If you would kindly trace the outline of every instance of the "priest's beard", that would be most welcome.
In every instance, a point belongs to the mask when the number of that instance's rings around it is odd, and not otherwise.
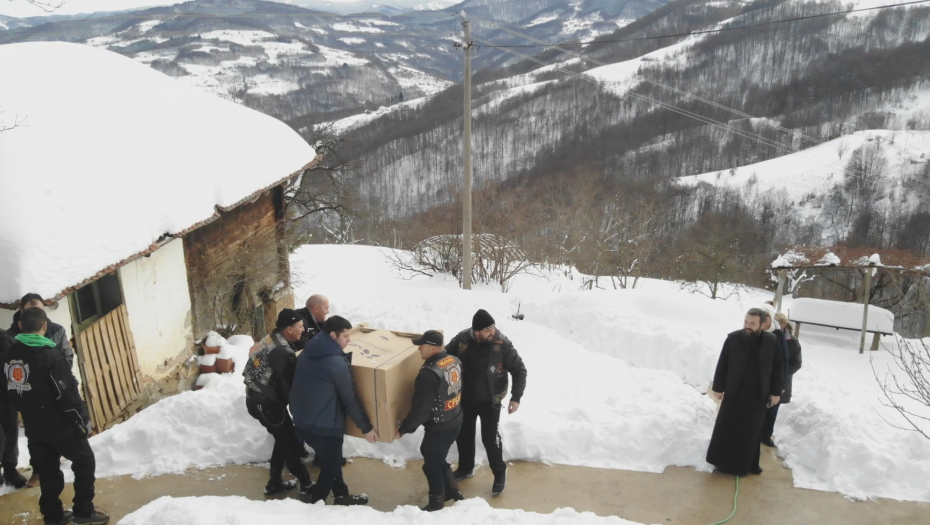
[[[743,339],[748,342],[754,341],[761,333],[761,328],[757,330],[753,330],[748,328],[744,328],[742,335]]]

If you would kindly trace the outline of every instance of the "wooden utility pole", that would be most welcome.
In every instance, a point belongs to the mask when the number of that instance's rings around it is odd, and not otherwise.
[[[463,20],[464,41],[462,45],[464,56],[464,76],[463,80],[464,90],[463,136],[464,172],[463,195],[463,211],[462,254],[463,268],[462,283],[463,289],[470,290],[472,286],[472,187],[473,183],[472,162],[472,117],[471,78],[472,74],[471,53],[473,45],[470,38],[470,24],[469,20]]]
[[[864,353],[864,346],[866,337],[868,314],[868,310],[870,299],[871,283],[873,270],[871,267],[866,269],[863,294],[863,306],[864,304],[863,318],[859,352],[860,354]]]
[[[782,312],[782,304],[787,274],[788,270],[784,269],[778,269],[778,283],[774,302],[776,303],[776,312]]]

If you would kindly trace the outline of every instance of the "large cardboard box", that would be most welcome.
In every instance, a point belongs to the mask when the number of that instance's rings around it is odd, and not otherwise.
[[[392,442],[399,423],[410,411],[415,379],[424,362],[412,340],[420,335],[389,331],[384,329],[373,330],[362,325],[352,330],[349,344],[344,351],[352,354],[352,371],[357,393],[362,406],[383,442]],[[347,417],[345,433],[352,436],[363,437],[361,430]]]

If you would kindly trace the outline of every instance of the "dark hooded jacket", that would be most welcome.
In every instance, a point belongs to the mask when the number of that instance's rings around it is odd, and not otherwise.
[[[78,385],[66,360],[56,348],[46,347],[32,347],[16,340],[5,353],[0,364],[3,374],[3,387],[6,391],[6,397],[12,408],[21,413],[27,437],[31,440],[48,443],[88,435],[91,428],[91,421],[85,404],[80,396]]]
[[[493,406],[500,407],[508,389],[509,381],[508,373],[513,376],[513,387],[511,391],[511,401],[519,403],[525,390],[527,377],[527,370],[522,359],[511,342],[497,329],[490,342],[480,343],[476,340],[473,329],[465,329],[451,339],[445,348],[447,354],[458,357],[464,364],[464,380],[468,389],[467,383],[476,379],[469,376],[469,370],[482,369],[487,375],[486,380],[490,399]],[[474,362],[479,358],[481,363]],[[464,395],[463,400],[468,401]]]
[[[308,433],[332,436],[342,436],[345,430],[346,413],[363,433],[369,433],[373,428],[358,400],[350,368],[351,354],[344,353],[337,342],[329,334],[320,333],[308,342],[306,347],[297,358],[297,362],[294,380],[290,393],[290,409],[296,427]]]
[[[787,340],[787,344],[789,361],[788,365],[786,387],[781,399],[781,403],[790,403],[792,395],[793,376],[802,366],[801,346],[799,341],[792,336],[788,336]]]
[[[60,325],[48,319],[45,337],[57,343],[55,349],[60,352],[67,362],[69,367],[73,367],[74,353],[69,340],[65,329]],[[19,310],[14,313],[12,324],[6,334],[12,338],[21,333],[18,325],[21,313]]]

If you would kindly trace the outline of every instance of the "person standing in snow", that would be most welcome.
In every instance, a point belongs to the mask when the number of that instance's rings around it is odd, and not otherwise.
[[[791,402],[792,392],[793,376],[802,366],[801,344],[793,335],[793,325],[783,313],[777,313],[775,316],[776,321],[780,326],[786,338],[788,354],[788,363],[786,385],[779,405],[787,404]]]
[[[474,476],[476,422],[480,417],[482,442],[486,450],[491,470],[494,476],[492,495],[496,496],[504,491],[506,479],[506,464],[503,459],[501,438],[498,429],[502,402],[508,393],[508,374],[513,375],[513,386],[507,413],[512,414],[518,410],[526,386],[527,370],[521,358],[511,342],[496,328],[494,318],[486,311],[480,308],[473,317],[471,328],[462,331],[452,338],[446,346],[446,353],[457,357],[463,362],[463,386],[462,395],[463,425],[457,441],[459,464],[454,474],[457,481]]]
[[[257,349],[251,356],[243,371],[246,387],[246,406],[249,414],[259,422],[274,438],[274,445],[270,463],[270,476],[264,490],[266,496],[294,489],[299,485],[301,495],[309,495],[312,485],[311,477],[301,460],[302,447],[297,438],[295,429],[287,408],[296,366],[296,356],[290,345],[304,333],[303,318],[292,309],[283,309],[278,316],[275,329],[257,345]],[[285,464],[298,481],[283,481],[282,474]]]
[[[298,309],[296,312],[304,319],[304,332],[299,340],[295,342],[293,346],[296,351],[302,350],[310,340],[322,331],[322,325],[325,321],[326,317],[329,313],[329,301],[327,297],[319,294],[314,294],[309,297],[305,304],[305,308]]]
[[[461,404],[462,376],[462,364],[459,359],[446,353],[443,347],[443,334],[431,329],[418,338],[413,339],[413,344],[419,345],[419,353],[425,362],[415,380],[411,410],[398,427],[396,438],[415,432],[420,425],[424,425],[425,433],[420,449],[424,459],[423,470],[427,478],[429,499],[428,505],[420,510],[432,512],[443,509],[446,500],[463,501],[464,497],[446,459],[451,446],[458,436],[463,420]]]
[[[323,331],[310,340],[298,358],[293,387],[290,394],[290,404],[298,436],[315,450],[321,466],[317,482],[310,494],[310,503],[325,500],[332,491],[335,505],[364,505],[368,503],[368,496],[350,494],[342,474],[345,419],[347,413],[364,434],[367,442],[374,443],[380,439],[357,398],[350,368],[351,354],[343,353],[350,341],[351,322],[339,316],[332,316],[323,325]]]
[[[775,308],[769,300],[762,308],[765,312],[767,316],[762,325],[763,330],[772,334],[776,337],[778,351],[781,358],[782,376],[784,380],[782,387],[782,395],[787,386],[788,355],[788,349],[785,334],[778,324],[774,322],[775,312]],[[772,437],[779,407],[781,403],[771,406],[767,411],[765,421],[760,439],[761,443],[769,447],[775,447]]]
[[[109,520],[109,515],[94,509],[95,457],[88,440],[92,428],[88,410],[80,395],[77,383],[65,358],[56,348],[56,342],[45,337],[49,323],[45,311],[34,306],[23,311],[18,322],[19,333],[15,336],[15,344],[7,351],[2,363],[7,397],[13,408],[22,414],[32,465],[42,480],[39,506],[46,524],[106,524]],[[74,474],[74,494],[72,511],[64,511],[60,496],[65,485],[60,463],[62,456],[72,461],[72,470]]]
[[[33,464],[33,472],[31,478],[27,481],[16,469],[19,454],[18,449],[18,437],[19,429],[17,412],[13,410],[6,414],[0,408],[0,423],[3,427],[5,440],[3,456],[3,466],[5,482],[17,488],[27,487],[31,488],[39,485],[40,477]],[[60,325],[49,320],[48,329],[45,336],[55,343],[55,350],[62,354],[66,361],[70,370],[73,365],[74,354],[66,330]],[[28,293],[20,299],[20,307],[14,314],[12,322],[7,334],[11,341],[20,333],[19,321],[23,311],[29,308],[36,308],[45,309],[44,299],[37,293]]]
[[[0,476],[0,485],[5,483],[16,488],[23,488],[28,481],[16,469],[19,457],[18,444],[19,425],[17,412],[11,406],[7,398],[6,385],[2,385],[0,389],[0,464],[2,464],[3,472]],[[4,358],[6,353],[15,343],[15,339],[7,332],[0,328],[0,363]]]
[[[719,357],[712,386],[712,396],[721,403],[706,458],[707,462],[716,466],[718,471],[743,477],[746,473],[761,474],[759,438],[761,434],[767,407],[778,405],[783,388],[782,366],[775,336],[763,330],[762,325],[767,314],[762,309],[752,308],[745,316],[743,329],[728,334]]]

